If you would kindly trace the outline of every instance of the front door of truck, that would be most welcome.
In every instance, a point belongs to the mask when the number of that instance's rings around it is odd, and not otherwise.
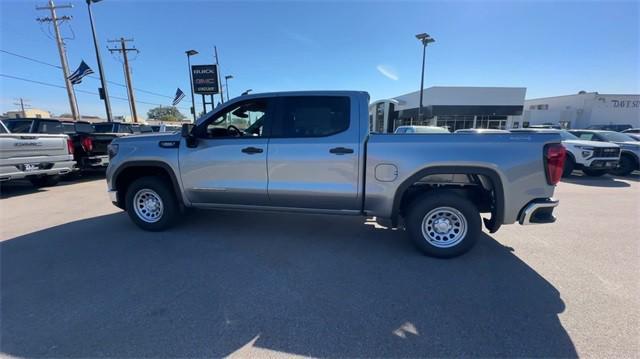
[[[195,147],[188,147],[185,140],[181,142],[179,159],[182,182],[187,196],[192,203],[217,204],[268,205],[266,164],[269,120],[272,115],[272,100],[258,98],[232,104],[194,128],[193,132],[197,139]]]
[[[353,114],[349,96],[286,96],[278,98],[278,110],[273,122],[272,135],[269,142],[268,157],[268,192],[271,205],[276,206],[317,209],[342,210],[355,210],[359,208],[358,197],[359,173],[359,125],[356,109]]]

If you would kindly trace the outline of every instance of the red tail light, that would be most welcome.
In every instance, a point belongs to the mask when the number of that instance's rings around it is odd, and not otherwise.
[[[67,144],[68,154],[74,154],[74,146],[72,140],[69,138],[67,138]]]
[[[93,149],[93,142],[91,138],[89,137],[84,137],[81,143],[83,148],[85,151],[86,152],[91,152]]]
[[[566,151],[565,147],[561,144],[550,144],[545,147],[545,170],[548,184],[552,185],[556,185],[560,181],[563,171],[564,164],[566,156]]]

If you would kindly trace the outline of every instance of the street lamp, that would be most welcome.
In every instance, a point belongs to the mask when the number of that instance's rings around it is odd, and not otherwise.
[[[192,50],[185,51],[186,55],[187,55],[188,65],[189,76],[190,82],[191,96],[192,102],[191,111],[193,115],[193,120],[195,124],[196,121],[195,101],[194,96],[194,89],[192,75],[190,59],[191,56],[196,55],[199,53],[197,51],[192,49]]]
[[[426,48],[429,43],[435,42],[435,40],[429,35],[425,33],[416,34],[416,38],[422,42],[423,46],[422,70],[421,76],[420,95],[418,113],[418,121],[421,122],[423,103],[423,96],[424,82],[425,62]]]
[[[233,75],[227,75],[223,78],[225,78],[225,84],[227,95],[227,101],[229,101],[229,92],[228,81],[229,79],[233,79]]]
[[[95,27],[91,8],[91,4],[99,2],[102,0],[86,0],[88,8],[90,22],[95,50],[101,85],[102,86],[99,90],[99,94],[100,98],[104,101],[105,105],[106,115],[108,122],[112,122],[112,116],[109,96],[108,95],[107,85],[102,64]]]

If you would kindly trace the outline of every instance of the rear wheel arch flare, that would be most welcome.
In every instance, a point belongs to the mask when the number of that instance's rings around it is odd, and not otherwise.
[[[495,205],[492,214],[491,220],[484,222],[491,233],[497,231],[500,227],[504,219],[505,197],[503,183],[498,173],[494,170],[489,168],[477,166],[435,166],[421,169],[409,177],[398,186],[394,198],[391,219],[393,224],[397,224],[404,195],[409,188],[420,179],[428,175],[441,174],[456,174],[479,175],[485,176],[491,182],[495,196]]]

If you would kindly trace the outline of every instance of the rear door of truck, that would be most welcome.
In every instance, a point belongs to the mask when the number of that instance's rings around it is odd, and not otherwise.
[[[278,97],[278,108],[268,146],[267,166],[268,172],[268,192],[270,204],[274,206],[301,208],[335,210],[360,210],[358,193],[360,148],[359,143],[359,127],[357,106],[351,103],[357,100],[347,95],[301,95]]]

